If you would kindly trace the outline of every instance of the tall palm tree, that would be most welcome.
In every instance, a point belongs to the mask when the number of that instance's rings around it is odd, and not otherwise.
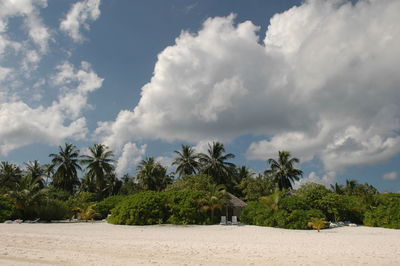
[[[271,158],[267,160],[270,165],[270,169],[265,171],[265,175],[271,175],[278,186],[279,190],[288,189],[292,189],[292,182],[299,180],[303,172],[300,170],[295,168],[294,165],[295,163],[299,163],[299,158],[290,158],[291,155],[290,152],[284,151],[279,151],[279,156],[278,160]]]
[[[44,180],[45,186],[49,186],[50,182],[49,180],[51,179],[54,174],[54,168],[51,163],[50,164],[46,164],[43,166],[44,172],[45,182]]]
[[[92,180],[96,185],[98,191],[102,191],[105,187],[106,183],[106,177],[112,174],[114,170],[113,159],[114,153],[110,150],[108,150],[108,147],[103,144],[95,144],[89,147],[89,155],[84,155],[80,156],[83,158],[80,162],[86,166],[85,170],[88,180]]]
[[[179,156],[177,157],[176,157],[172,164],[173,165],[177,165],[176,173],[177,172],[179,176],[180,177],[181,177],[185,175],[190,175],[195,174],[198,168],[199,168],[198,155],[197,155],[192,147],[188,145],[182,145],[182,151],[173,151]]]
[[[137,178],[139,181],[139,183],[144,189],[149,190],[162,191],[168,184],[172,183],[172,179],[170,175],[167,175],[167,168],[163,166],[159,163],[155,161],[154,157],[150,157],[145,159],[140,162],[137,168]]]
[[[225,149],[223,144],[219,142],[213,142],[212,145],[208,144],[207,154],[201,153],[199,155],[199,160],[201,167],[201,172],[208,175],[212,177],[214,181],[218,184],[231,184],[231,176],[233,175],[232,171],[236,166],[232,163],[226,161],[235,157],[235,155],[231,153],[225,154]]]
[[[27,162],[29,163],[25,163],[26,168],[25,169],[26,174],[31,176],[33,179],[37,179],[39,183],[40,188],[43,188],[45,184],[44,180],[45,174],[45,168],[41,166],[39,162],[36,160],[32,161]]]
[[[20,168],[15,164],[4,161],[0,162],[0,190],[7,190],[12,189],[22,176],[22,172]]]
[[[56,168],[55,172],[53,176],[53,185],[58,188],[68,191],[71,193],[73,192],[75,186],[80,184],[78,177],[78,170],[82,170],[79,164],[79,152],[74,145],[66,142],[64,148],[59,146],[59,154],[51,154],[48,156],[52,158],[51,162],[52,168]]]

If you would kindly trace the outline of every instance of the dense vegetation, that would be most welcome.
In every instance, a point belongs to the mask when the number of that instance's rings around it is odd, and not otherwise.
[[[347,180],[345,185],[334,184],[329,188],[313,183],[305,184],[295,190],[292,185],[302,177],[302,170],[295,168],[299,160],[286,151],[279,151],[277,158],[268,158],[267,163],[268,168],[258,175],[245,166],[238,167],[229,161],[236,156],[226,152],[223,144],[218,142],[209,143],[207,153],[196,153],[193,147],[182,145],[182,151],[175,151],[176,157],[172,164],[176,172],[168,172],[168,168],[152,157],[145,158],[138,164],[135,175],[116,176],[114,154],[106,145],[98,144],[88,147],[88,152],[84,156],[74,145],[67,143],[59,148],[58,152],[50,155],[50,164],[42,165],[37,161],[28,162],[22,167],[9,162],[0,162],[0,222],[10,219],[32,220],[39,218],[44,221],[78,218],[85,220],[108,218],[109,223],[120,224],[139,225],[165,223],[178,224],[212,224],[218,222],[229,198],[228,192],[248,202],[240,217],[242,223],[293,229],[307,229],[311,227],[319,229],[325,225],[325,221],[349,221],[359,224],[392,228],[400,228],[400,195],[395,193],[380,194],[374,187],[368,184],[359,184],[354,180]]]

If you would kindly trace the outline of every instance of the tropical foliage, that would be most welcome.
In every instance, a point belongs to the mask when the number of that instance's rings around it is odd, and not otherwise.
[[[4,221],[9,219],[13,216],[15,212],[15,208],[13,202],[5,197],[0,195],[0,222],[4,222]]]
[[[149,190],[160,191],[166,188],[168,184],[172,183],[172,179],[170,175],[167,174],[167,168],[163,166],[158,162],[156,161],[154,157],[150,157],[141,161],[137,168],[137,178],[141,187],[145,190]]]
[[[311,219],[311,220],[308,224],[309,227],[311,227],[319,232],[320,232],[320,230],[327,227],[329,223],[322,218],[315,218],[315,217]]]
[[[194,174],[198,171],[199,167],[198,156],[195,152],[193,148],[187,145],[182,145],[182,151],[175,151],[175,153],[179,156],[177,157],[176,157],[172,164],[177,166],[176,171],[180,178],[181,177],[186,175],[190,175]]]
[[[290,152],[284,151],[279,151],[279,156],[278,160],[271,158],[267,160],[270,165],[270,169],[266,170],[265,173],[267,175],[271,175],[278,186],[280,190],[287,189],[292,189],[292,183],[299,180],[302,175],[302,171],[294,167],[294,164],[299,163],[299,159],[295,158],[290,158],[291,155]]]
[[[129,196],[121,202],[112,210],[112,214],[108,221],[113,224],[132,225],[147,225],[151,224],[164,223],[167,219],[168,213],[166,203],[166,198],[165,194],[160,193],[153,191],[145,191]]]
[[[199,153],[199,160],[201,169],[201,173],[205,174],[213,178],[213,179],[216,184],[220,184],[231,185],[232,181],[230,178],[232,175],[235,168],[234,164],[227,161],[235,157],[235,155],[231,153],[225,154],[225,149],[223,144],[219,142],[214,142],[208,145],[207,153]]]
[[[192,146],[182,145],[181,151],[175,151],[176,157],[170,166],[172,171],[153,157],[146,158],[137,165],[136,172],[120,176],[116,176],[114,154],[105,144],[94,144],[81,153],[73,144],[67,143],[59,148],[57,153],[50,154],[50,162],[42,165],[37,159],[20,165],[8,162],[0,162],[0,221],[7,219],[39,219],[46,221],[75,218],[90,220],[94,218],[105,218],[110,214],[109,222],[121,224],[149,224],[162,223],[185,224],[208,224],[217,223],[222,215],[227,215],[228,200],[232,194],[248,202],[240,216],[241,223],[295,229],[307,229],[310,222],[317,226],[319,220],[336,221],[350,221],[361,224],[391,228],[400,228],[400,196],[396,193],[379,193],[372,185],[359,183],[355,180],[347,179],[344,184],[333,184],[329,189],[324,186],[313,183],[303,184],[300,188],[294,189],[294,183],[302,177],[302,171],[295,166],[300,162],[287,151],[280,151],[276,159],[268,159],[269,168],[261,173],[256,173],[246,166],[237,167],[231,161],[235,155],[226,152],[224,145],[219,142],[209,143],[206,153],[197,153]]]
[[[75,187],[80,184],[78,177],[78,170],[82,170],[79,164],[79,150],[77,150],[75,146],[69,143],[65,143],[64,148],[60,146],[58,154],[52,154],[48,155],[52,158],[51,163],[51,167],[55,168],[55,172],[53,176],[53,182],[54,187],[62,189],[70,192],[71,193],[73,192]]]

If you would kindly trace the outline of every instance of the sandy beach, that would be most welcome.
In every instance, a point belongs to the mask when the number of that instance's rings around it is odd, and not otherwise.
[[[324,230],[319,233],[315,231],[289,230],[251,226],[179,226],[167,225],[145,226],[118,226],[105,223],[59,223],[39,224],[0,224],[0,265],[7,265],[400,265],[400,230],[363,227],[346,227]]]

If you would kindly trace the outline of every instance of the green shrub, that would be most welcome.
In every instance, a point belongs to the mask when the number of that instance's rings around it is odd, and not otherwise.
[[[79,208],[84,209],[88,207],[89,205],[93,205],[98,199],[97,195],[95,193],[85,192],[81,192],[77,194],[73,196],[72,196],[68,199],[67,203],[70,209]]]
[[[248,202],[247,206],[242,210],[240,218],[243,223],[252,225],[267,226],[275,226],[276,223],[273,216],[273,212],[271,208],[266,206],[266,205],[258,201],[254,201],[252,202]]]
[[[111,210],[117,206],[120,202],[126,198],[126,196],[118,195],[114,195],[116,196],[111,196],[104,199],[96,204],[94,208],[96,212],[101,214],[103,219],[104,218],[108,216],[107,215],[111,213]]]
[[[280,198],[279,205],[279,209],[283,209],[287,211],[291,212],[295,210],[308,210],[311,208],[310,207],[304,199],[300,197],[296,196],[288,196],[281,199]]]
[[[321,204],[320,200],[324,197],[329,194],[335,194],[329,190],[324,186],[319,184],[313,183],[306,183],[301,186],[297,191],[296,189],[296,196],[303,198],[305,200],[306,204],[313,208],[319,209],[324,208],[324,204]]]
[[[4,222],[6,220],[10,219],[15,213],[15,207],[12,201],[0,195],[0,222]]]
[[[242,222],[247,224],[293,229],[308,229],[307,225],[313,217],[318,218],[326,218],[322,211],[315,209],[311,209],[302,199],[295,196],[288,196],[279,201],[279,209],[275,210],[261,202],[249,202],[242,212],[240,217]],[[305,208],[303,209],[296,209],[298,208]]]
[[[167,203],[169,210],[170,216],[168,219],[168,223],[177,224],[206,224],[210,222],[208,216],[206,212],[201,210],[201,199],[205,199],[207,193],[203,192],[190,190],[182,190],[180,191],[173,191],[166,193],[167,197]]]
[[[36,212],[37,218],[40,218],[40,220],[48,221],[55,220],[60,220],[70,218],[72,215],[71,211],[67,204],[67,203],[57,199],[52,199],[40,205],[40,207],[37,207]]]
[[[390,193],[386,194],[381,194],[375,197],[378,203],[378,206],[373,208],[373,209],[366,212],[364,220],[364,225],[370,226],[390,228],[396,229],[400,229],[400,194]]]
[[[288,213],[285,220],[285,224],[280,225],[281,228],[294,229],[309,229],[308,226],[308,222],[314,218],[318,218],[325,219],[325,216],[321,210],[315,209],[304,210],[298,209]]]
[[[152,191],[143,192],[129,196],[118,204],[112,211],[112,216],[108,220],[111,224],[134,225],[146,225],[159,223],[163,223],[167,218],[166,198],[165,194]]]
[[[51,199],[56,199],[64,201],[66,201],[71,197],[71,193],[65,190],[60,189],[53,187],[47,187],[43,192],[44,196]]]

